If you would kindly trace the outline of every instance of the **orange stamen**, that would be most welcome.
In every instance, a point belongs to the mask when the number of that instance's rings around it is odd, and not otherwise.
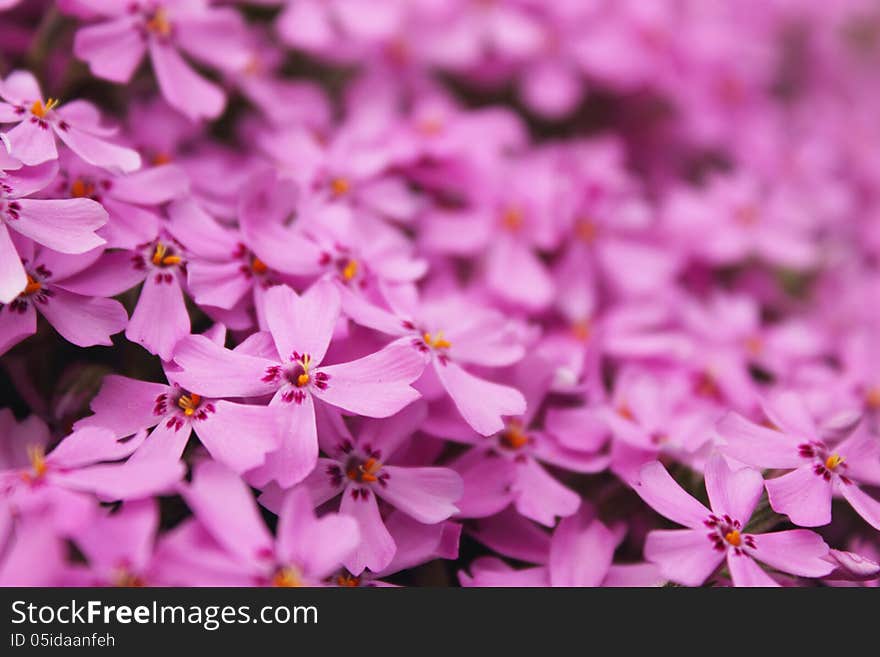
[[[447,349],[451,347],[451,343],[443,337],[443,331],[438,331],[434,337],[429,333],[423,333],[423,341],[429,346],[435,349]]]
[[[574,322],[571,328],[573,334],[576,339],[582,342],[586,341],[590,338],[592,331],[591,321],[588,319],[584,319]]]
[[[178,400],[177,405],[183,410],[185,415],[189,417],[193,415],[201,402],[201,396],[195,393],[191,393],[188,395],[182,395]]]
[[[845,459],[839,455],[835,453],[828,456],[825,462],[825,467],[830,470],[835,470]]]
[[[501,225],[507,230],[511,232],[516,232],[520,230],[524,223],[524,213],[520,208],[513,206],[504,210],[501,217]]]
[[[880,386],[875,386],[868,390],[866,397],[866,403],[869,409],[874,410],[880,410]]]
[[[763,349],[763,342],[760,337],[754,336],[749,336],[745,341],[745,348],[748,354],[754,357],[759,356]]]
[[[374,458],[370,457],[363,463],[354,468],[349,469],[346,473],[349,479],[367,483],[375,483],[378,479],[377,474],[382,466],[381,462]]]
[[[582,218],[577,221],[575,228],[575,232],[578,238],[584,242],[589,244],[594,242],[598,236],[599,231],[598,226],[592,219],[586,218]]]
[[[358,269],[358,262],[353,259],[349,259],[346,264],[342,271],[342,275],[345,281],[350,281],[356,276]]]
[[[45,118],[48,113],[59,105],[59,100],[50,97],[45,104],[40,100],[34,102],[31,107],[31,113],[41,119]]]
[[[146,22],[146,26],[149,31],[160,36],[166,37],[171,34],[172,26],[167,14],[167,11],[163,8],[158,8],[153,14],[151,18]]]
[[[30,296],[38,292],[42,289],[42,285],[39,281],[35,280],[29,273],[26,277],[27,281],[26,285],[21,294],[23,296]]]
[[[506,431],[501,435],[500,440],[503,445],[509,449],[518,450],[525,446],[531,441],[525,430],[521,422],[517,421],[510,422]]]
[[[252,257],[251,266],[252,271],[256,273],[261,275],[265,273],[268,269],[268,267],[263,261],[256,257]]]
[[[157,243],[151,259],[154,265],[159,266],[171,266],[180,264],[182,260],[181,256],[177,255],[166,255],[167,251],[167,247],[161,243]]]
[[[738,530],[734,530],[725,534],[725,540],[731,545],[735,547],[739,547],[742,542],[741,534]]]
[[[279,569],[274,575],[272,579],[272,585],[276,587],[298,587],[302,586],[302,581],[299,573],[294,567],[285,567]]]
[[[341,587],[358,587],[360,584],[360,578],[350,575],[339,575],[336,580],[337,585]]]
[[[332,179],[330,185],[332,193],[336,197],[344,196],[350,189],[350,183],[348,179],[343,177],[339,177]]]
[[[32,445],[27,448],[27,455],[31,465],[31,472],[24,472],[21,476],[24,481],[29,482],[39,479],[44,476],[47,471],[48,467],[45,456],[45,451],[42,446]]]
[[[95,190],[95,185],[92,183],[88,183],[81,179],[77,179],[72,183],[70,193],[73,198],[88,198],[92,196]]]

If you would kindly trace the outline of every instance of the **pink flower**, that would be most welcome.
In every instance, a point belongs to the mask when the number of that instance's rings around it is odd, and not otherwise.
[[[106,251],[93,265],[68,281],[68,289],[83,295],[115,296],[144,281],[141,292],[125,333],[127,339],[141,345],[151,353],[158,355],[165,361],[169,360],[178,341],[190,332],[190,319],[186,309],[182,287],[186,263],[186,251],[166,232],[158,226],[159,233],[132,249]]]
[[[786,573],[806,577],[819,577],[832,571],[833,565],[825,560],[829,548],[817,534],[806,530],[793,530],[762,534],[750,534],[745,529],[764,488],[760,472],[749,468],[731,470],[722,456],[716,455],[707,462],[705,480],[711,506],[711,511],[683,490],[659,462],[649,463],[642,468],[635,490],[646,503],[662,515],[688,528],[679,530],[655,530],[648,535],[645,546],[645,558],[659,566],[663,575],[678,583],[689,586],[698,586],[705,582],[725,559],[734,586],[779,586],[760,566],[758,561]]]
[[[500,314],[450,295],[420,304],[400,302],[401,310],[390,312],[364,301],[355,295],[343,291],[343,307],[353,321],[381,332],[400,337],[393,344],[407,346],[419,353],[432,368],[426,386],[437,389],[436,380],[451,398],[462,417],[474,430],[483,435],[492,435],[504,427],[502,416],[521,415],[526,409],[526,400],[518,390],[477,377],[461,367],[460,362],[492,367],[512,364],[524,356],[524,350],[512,325]]]
[[[491,546],[493,550],[511,558],[536,562],[541,565],[516,570],[497,557],[481,557],[470,564],[469,573],[461,572],[459,577],[463,586],[501,587],[505,586],[552,587],[644,587],[661,585],[665,581],[654,564],[643,563],[615,564],[613,560],[615,551],[623,539],[625,527],[621,524],[610,527],[597,518],[595,510],[585,503],[578,512],[562,520],[549,539],[545,534],[534,534],[534,526],[505,514],[479,522],[474,536]],[[534,546],[532,550],[524,551],[524,546]]]
[[[16,127],[1,135],[9,154],[28,165],[37,165],[57,158],[56,136],[81,158],[91,164],[115,171],[130,172],[140,168],[141,162],[140,157],[135,151],[109,142],[104,138],[112,135],[115,131],[102,126],[99,111],[90,103],[79,100],[60,105],[57,99],[44,99],[34,75],[25,71],[15,71],[0,83],[0,97],[6,102],[0,102],[0,123],[18,123]]]
[[[279,447],[284,426],[280,409],[241,404],[206,397],[178,386],[141,381],[114,375],[105,377],[100,392],[91,402],[92,415],[78,422],[77,427],[95,427],[110,430],[116,438],[122,439],[153,428],[146,440],[133,453],[131,463],[152,459],[171,462],[179,461],[192,432],[196,434],[211,456],[238,474],[262,465],[268,453]],[[174,371],[167,373],[173,381]]]
[[[333,283],[321,280],[300,297],[287,286],[277,286],[266,292],[266,320],[270,332],[255,334],[246,349],[226,350],[201,336],[190,336],[180,341],[174,353],[174,360],[183,369],[174,376],[185,388],[218,398],[272,396],[270,404],[285,406],[290,423],[280,449],[268,455],[265,465],[251,472],[253,483],[264,484],[274,480],[286,488],[303,479],[315,466],[318,450],[315,414],[315,399],[352,413],[373,417],[386,417],[394,414],[420,396],[410,385],[422,372],[424,365],[418,354],[404,345],[394,343],[375,353],[351,362],[321,366],[341,311],[339,295]]]
[[[108,3],[91,0],[79,0],[79,4],[108,20],[82,28],[77,33],[74,45],[74,54],[88,63],[93,74],[112,81],[122,83],[128,82],[147,51],[160,89],[167,102],[194,121],[221,115],[225,106],[225,94],[219,87],[195,72],[179,54],[180,49],[201,62],[231,71],[239,70],[248,64],[249,54],[243,36],[244,26],[238,13],[231,9],[212,8],[206,0],[145,0],[137,2]]]
[[[106,509],[90,523],[75,533],[73,541],[86,558],[88,565],[70,567],[64,576],[66,586],[99,586],[138,587],[161,584],[161,563],[154,556],[154,547],[159,527],[159,510],[157,502],[151,498],[123,503],[114,513]]]
[[[51,185],[41,193],[48,198],[88,198],[100,203],[108,213],[109,221],[98,231],[98,235],[107,241],[106,248],[118,248],[133,249],[155,237],[161,222],[160,207],[170,201],[187,195],[189,191],[189,182],[185,171],[177,165],[169,164],[147,167],[128,175],[114,175],[62,153],[60,159],[61,168],[58,175]]]
[[[37,328],[37,313],[43,316],[67,341],[82,347],[98,345],[112,346],[110,336],[122,331],[127,324],[128,316],[123,306],[116,300],[99,297],[84,296],[70,291],[65,287],[65,282],[90,265],[95,257],[65,255],[35,246],[29,242],[22,245],[19,250],[26,273],[27,282],[20,294],[8,304],[0,304],[0,354],[4,353],[21,340],[35,333]]]
[[[296,489],[286,496],[279,511],[277,536],[273,537],[265,526],[247,486],[232,473],[216,463],[208,461],[196,466],[193,482],[182,489],[183,497],[195,514],[196,524],[183,525],[159,550],[168,565],[163,576],[190,585],[284,586],[320,586],[357,547],[359,540],[358,524],[354,519],[343,515],[329,514],[319,519],[315,516],[310,498],[306,490]]]
[[[10,229],[58,252],[79,254],[87,252],[105,243],[94,231],[107,223],[107,213],[99,204],[89,199],[41,200],[27,198],[45,187],[52,181],[57,172],[57,164],[49,163],[40,166],[14,171],[0,171],[0,303],[10,303],[28,286],[27,275],[9,231]]]
[[[796,524],[809,527],[825,525],[831,522],[831,500],[834,493],[842,495],[859,515],[875,528],[880,530],[880,503],[862,490],[857,484],[880,485],[880,444],[875,437],[866,431],[854,430],[852,423],[848,429],[853,434],[835,445],[823,436],[801,399],[792,393],[783,392],[768,399],[762,406],[774,429],[754,424],[736,413],[730,413],[719,421],[717,430],[727,443],[719,448],[729,456],[747,464],[762,468],[789,469],[787,474],[767,480],[766,486],[771,506],[775,511],[787,515]]]
[[[413,434],[424,419],[425,406],[415,403],[386,420],[368,420],[363,422],[355,439],[339,417],[327,413],[326,421],[322,424],[321,441],[323,450],[331,458],[320,458],[314,470],[303,482],[302,486],[308,489],[316,506],[340,496],[339,511],[357,520],[362,538],[359,547],[344,563],[350,574],[359,575],[366,567],[375,573],[386,571],[396,553],[396,543],[383,521],[377,501],[381,499],[418,522],[426,524],[439,524],[459,511],[454,503],[461,497],[462,483],[459,475],[449,468],[437,467],[409,467],[405,464],[395,465],[395,455]],[[279,495],[277,489],[264,494],[259,500],[273,510],[279,507]]]
[[[33,417],[16,427],[7,409],[0,413],[0,422],[13,431],[5,435],[11,441],[0,470],[0,489],[8,506],[2,512],[28,515],[34,513],[53,518],[52,526],[60,535],[66,535],[89,522],[94,509],[93,493],[104,500],[137,499],[165,491],[174,485],[183,474],[183,466],[176,463],[164,465],[149,461],[136,465],[113,462],[126,457],[140,445],[146,435],[141,434],[126,442],[118,442],[108,430],[91,427],[85,427],[70,434],[47,453],[49,434],[44,424]]]

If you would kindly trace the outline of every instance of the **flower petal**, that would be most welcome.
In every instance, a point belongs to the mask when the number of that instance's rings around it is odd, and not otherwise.
[[[787,515],[797,525],[811,527],[826,525],[831,522],[831,509],[832,487],[831,482],[825,480],[813,471],[813,466],[808,464],[800,467],[789,473],[778,478],[770,479],[765,482],[770,504],[774,511]]]
[[[670,475],[661,463],[655,461],[645,465],[641,468],[639,481],[635,487],[635,492],[650,506],[656,511],[667,518],[692,529],[699,529],[704,527],[704,522],[710,514],[709,510],[685,491],[681,487]]]

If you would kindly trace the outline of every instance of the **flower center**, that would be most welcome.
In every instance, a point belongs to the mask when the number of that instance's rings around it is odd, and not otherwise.
[[[301,576],[298,570],[290,565],[277,569],[272,578],[272,585],[276,587],[299,587],[303,586]]]
[[[27,482],[31,482],[40,479],[46,474],[48,467],[45,456],[45,451],[42,446],[32,445],[27,448],[27,454],[31,467],[31,471],[22,473],[22,479]]]
[[[44,119],[48,113],[58,106],[60,100],[52,98],[49,98],[44,106],[42,100],[38,100],[33,103],[30,109],[32,114],[40,119]]]
[[[500,444],[504,447],[511,450],[518,450],[526,446],[531,440],[529,436],[526,432],[521,422],[516,420],[510,422],[506,430],[500,434],[499,439]]]
[[[744,226],[751,226],[757,223],[758,219],[758,210],[753,204],[748,204],[737,208],[734,212],[734,217],[737,222]]]
[[[444,337],[443,331],[439,331],[434,335],[427,332],[423,333],[423,339],[426,345],[434,349],[447,349],[451,347],[451,343],[447,340]]]
[[[117,587],[132,588],[139,588],[147,586],[144,578],[128,570],[128,568],[122,567],[115,574],[112,579],[113,585]]]
[[[21,293],[21,296],[31,296],[39,292],[42,288],[42,283],[34,278],[29,274],[27,274],[27,282],[25,287]]]
[[[824,442],[818,441],[813,441],[798,446],[798,452],[801,457],[807,459],[814,461],[813,470],[816,475],[821,477],[827,481],[831,481],[832,475],[836,474],[844,484],[850,484],[851,480],[844,475],[843,473],[848,467],[844,457],[836,453],[830,451]]]
[[[181,256],[176,254],[164,244],[160,242],[155,246],[151,259],[152,263],[158,267],[168,267],[178,265],[182,262]]]
[[[524,223],[524,213],[519,207],[511,206],[504,209],[501,215],[501,224],[503,228],[511,232],[518,232],[522,227]]]
[[[193,415],[198,408],[201,402],[201,396],[195,393],[190,393],[188,394],[184,394],[180,396],[177,402],[178,407],[183,410],[184,414],[189,417]]]
[[[583,342],[587,341],[590,337],[592,332],[592,324],[588,317],[574,322],[571,327],[571,332],[576,340]]]
[[[340,274],[345,281],[348,282],[352,280],[357,274],[359,266],[357,260],[353,259],[349,259],[342,261],[340,272]]]
[[[379,479],[379,472],[382,467],[382,463],[375,458],[371,457],[364,461],[352,460],[346,470],[347,477],[351,480],[360,483],[376,483]]]
[[[253,256],[250,263],[251,270],[255,273],[259,275],[265,274],[269,267],[261,260],[255,256]]]
[[[312,360],[309,354],[300,355],[295,353],[294,356],[295,361],[293,367],[288,373],[288,380],[297,387],[303,387],[309,384],[311,378],[309,372]]]
[[[756,357],[760,355],[763,349],[763,342],[761,338],[757,336],[750,336],[745,341],[745,348],[748,354],[754,357]]]
[[[166,10],[160,7],[151,14],[146,21],[146,27],[148,31],[159,36],[164,37],[170,36],[172,29],[172,25]]]
[[[73,198],[88,198],[92,197],[95,191],[95,187],[94,183],[86,181],[78,177],[71,185],[70,194]]]
[[[335,177],[330,182],[330,188],[334,197],[339,197],[343,196],[349,192],[351,187],[350,181],[344,177]]]
[[[866,404],[870,410],[880,410],[880,386],[874,386],[868,390],[866,397]]]
[[[707,536],[715,549],[719,551],[724,551],[731,547],[736,554],[743,554],[743,547],[756,548],[753,536],[742,533],[742,524],[728,515],[720,517],[712,513],[704,522],[704,525],[712,530]]]
[[[343,574],[345,575],[340,575],[336,578],[336,582],[338,586],[343,587],[358,587],[360,584],[360,578],[349,574]]]
[[[587,217],[577,220],[575,227],[575,232],[578,238],[585,243],[590,244],[594,242],[598,236],[599,231],[597,223],[593,220]]]

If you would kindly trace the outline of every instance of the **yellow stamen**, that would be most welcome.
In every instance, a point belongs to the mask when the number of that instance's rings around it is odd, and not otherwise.
[[[195,393],[191,393],[188,395],[182,395],[178,400],[177,404],[184,412],[185,416],[193,416],[201,401],[201,396]]]
[[[346,264],[342,271],[342,275],[345,281],[350,281],[356,276],[358,269],[358,262],[353,259],[349,259]]]
[[[42,289],[42,285],[39,281],[35,280],[32,276],[28,274],[27,277],[27,282],[25,287],[21,294],[23,296],[30,296],[38,292]]]
[[[734,530],[725,534],[725,540],[731,545],[735,547],[739,547],[742,542],[741,534],[738,530]]]
[[[294,567],[285,567],[278,570],[274,575],[272,581],[273,586],[278,587],[298,587],[302,586],[302,581],[299,573]]]
[[[835,453],[828,456],[825,462],[825,467],[830,470],[836,469],[845,459],[839,455]]]
[[[298,387],[302,387],[306,385],[310,382],[310,377],[309,372],[311,361],[311,356],[307,355],[297,362],[303,368],[303,372],[298,375],[296,380],[296,384]]]
[[[258,274],[264,274],[268,269],[268,267],[263,261],[256,257],[252,257],[251,266],[252,271]]]
[[[423,341],[429,346],[435,349],[447,349],[451,347],[451,343],[443,337],[443,331],[438,331],[434,338],[430,333],[423,333]]]
[[[575,228],[575,233],[580,240],[589,244],[594,242],[598,236],[598,226],[591,218],[582,218],[577,221]]]
[[[59,105],[59,100],[50,97],[45,104],[40,100],[34,102],[31,107],[31,113],[41,119],[45,118],[48,113]]]
[[[343,177],[338,177],[333,179],[332,179],[330,184],[331,190],[334,196],[339,197],[345,195],[350,189],[350,183],[348,179]]]
[[[146,22],[146,26],[149,31],[160,36],[166,37],[170,35],[172,28],[172,26],[165,9],[160,7],[155,11],[150,19]]]
[[[501,225],[507,230],[511,232],[517,232],[522,228],[524,221],[524,214],[522,210],[514,205],[504,210],[501,217]]]
[[[171,266],[180,264],[182,260],[181,256],[177,255],[166,255],[167,251],[167,247],[161,243],[157,243],[151,259],[154,265],[159,266]]]
[[[45,475],[48,468],[46,461],[44,447],[36,445],[27,446],[27,455],[31,465],[31,472],[22,473],[22,479],[28,482],[38,479]]]

